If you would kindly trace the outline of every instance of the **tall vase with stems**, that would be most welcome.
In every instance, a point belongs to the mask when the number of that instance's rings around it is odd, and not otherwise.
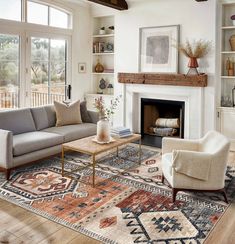
[[[199,66],[197,60],[197,58],[195,57],[190,57],[189,60],[188,65],[189,69],[187,74],[189,74],[191,70],[195,70],[196,74],[199,74],[197,69]]]
[[[119,102],[119,100],[121,96],[116,97],[114,100],[111,100],[110,105],[108,108],[106,106],[103,98],[102,96],[96,99],[95,98],[94,107],[98,110],[100,117],[100,118],[97,124],[97,133],[96,137],[98,142],[104,143],[108,143],[111,141],[110,130],[111,125],[110,124],[109,118],[114,114],[114,110],[116,109]]]
[[[110,134],[110,123],[108,119],[106,117],[100,116],[100,118],[98,122],[97,123],[97,141],[99,142],[106,143],[110,142],[111,139]]]

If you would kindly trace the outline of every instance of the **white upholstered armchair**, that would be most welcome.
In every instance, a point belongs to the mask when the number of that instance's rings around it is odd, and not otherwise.
[[[162,169],[163,173],[162,178],[162,184],[165,178],[172,187],[172,197],[174,202],[178,191],[188,190],[205,191],[218,191],[222,193],[227,203],[226,193],[224,189],[225,183],[225,174],[229,150],[230,144],[229,140],[221,134],[215,131],[209,131],[202,139],[196,140],[190,140],[169,138],[167,137],[163,138],[162,149]]]

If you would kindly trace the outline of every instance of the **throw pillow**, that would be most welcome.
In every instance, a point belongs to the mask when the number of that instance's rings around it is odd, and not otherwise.
[[[56,113],[56,126],[61,126],[74,124],[78,124],[82,123],[82,121],[80,111],[80,102],[79,100],[75,102],[74,102],[69,105],[66,105],[66,104],[54,101],[54,105]]]
[[[88,112],[87,107],[87,103],[86,101],[82,101],[80,104],[80,110],[81,114],[82,122],[87,123],[91,123],[91,118]]]

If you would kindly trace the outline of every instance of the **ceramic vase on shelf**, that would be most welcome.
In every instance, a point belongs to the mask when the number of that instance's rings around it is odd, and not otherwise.
[[[235,51],[235,35],[232,35],[229,40],[229,41],[231,47],[231,51]]]
[[[108,119],[106,118],[101,118],[97,123],[97,141],[103,143],[109,143],[111,139],[110,134],[110,123]]]
[[[104,68],[102,64],[101,64],[99,60],[98,59],[96,66],[95,67],[95,71],[96,73],[100,73],[104,72]]]

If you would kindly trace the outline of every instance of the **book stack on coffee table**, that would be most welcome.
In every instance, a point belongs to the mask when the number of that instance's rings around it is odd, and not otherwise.
[[[132,133],[129,128],[124,127],[120,126],[119,127],[115,127],[111,129],[111,135],[114,137],[122,138],[127,137],[132,135]]]

